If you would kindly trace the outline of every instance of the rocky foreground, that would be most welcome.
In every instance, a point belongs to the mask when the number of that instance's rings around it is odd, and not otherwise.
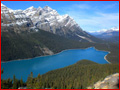
[[[93,85],[86,88],[88,89],[119,89],[119,73],[114,73],[116,74],[113,74],[109,76],[108,76],[103,80],[97,82]]]

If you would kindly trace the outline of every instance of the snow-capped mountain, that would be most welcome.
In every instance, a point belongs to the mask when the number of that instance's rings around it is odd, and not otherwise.
[[[107,34],[108,32],[108,35],[112,35],[109,33],[115,32],[119,32],[119,28],[118,27],[114,27],[109,29],[104,29],[96,31],[89,31],[90,34],[94,35],[98,35],[106,33]]]
[[[2,3],[1,6],[1,25],[4,30],[6,26],[10,26],[15,28],[17,27],[15,26],[20,27],[16,29],[22,28],[21,27],[25,28],[28,27],[32,28],[30,27],[32,27],[41,29],[58,35],[73,39],[81,41],[93,42],[97,41],[96,38],[91,35],[90,35],[81,29],[81,28],[75,21],[75,20],[68,15],[67,14],[65,15],[59,15],[57,11],[53,9],[48,6],[43,7],[45,8],[37,7],[39,8],[34,8],[33,6],[28,8],[25,10],[14,10],[10,9],[4,5]]]
[[[119,42],[119,28],[117,27],[112,27],[114,28],[107,29],[103,29],[99,31],[94,32],[90,32],[90,33],[98,38],[100,38],[106,40],[112,41]]]
[[[81,29],[77,23],[70,17],[68,16],[70,15],[64,15],[62,16],[58,14],[56,10],[54,10],[48,6],[46,6],[43,8],[40,7],[38,8],[37,9],[32,6],[32,7],[29,8],[23,11],[28,17],[30,17],[36,27],[42,29],[53,33],[56,34],[56,33],[61,34],[66,34],[67,31],[68,30],[71,29],[72,32],[76,30],[77,27],[81,32]],[[75,26],[76,28],[73,27]],[[67,27],[67,30],[66,29]]]
[[[17,32],[18,31],[21,29],[24,30],[28,30],[29,27],[33,26],[33,24],[30,18],[26,16],[25,12],[24,14],[22,10],[13,10],[7,7],[1,3],[1,27],[3,31],[8,31],[8,28],[5,27],[9,27],[9,29],[12,29]]]
[[[101,35],[110,36],[115,35],[119,35],[119,28],[118,27],[114,27],[109,29],[104,29],[97,31],[92,31],[88,32],[91,33],[93,35]]]

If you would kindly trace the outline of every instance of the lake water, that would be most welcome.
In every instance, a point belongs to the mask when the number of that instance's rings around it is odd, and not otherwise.
[[[24,60],[14,61],[3,63],[1,63],[1,69],[4,68],[4,72],[1,76],[2,79],[6,79],[11,78],[12,80],[13,76],[14,75],[15,75],[17,79],[21,79],[22,76],[23,81],[26,81],[28,76],[32,72],[33,72],[33,76],[36,77],[40,72],[40,74],[44,74],[49,71],[65,67],[73,64],[79,61],[79,60],[86,59],[102,64],[104,64],[108,63],[104,58],[104,56],[108,54],[108,52],[104,51],[97,51],[95,48],[91,47],[92,48],[82,49],[77,49],[69,50],[65,50],[57,54],[48,56],[37,57],[32,59],[28,59]]]

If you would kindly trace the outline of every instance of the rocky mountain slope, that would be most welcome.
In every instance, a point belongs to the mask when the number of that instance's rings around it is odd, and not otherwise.
[[[13,31],[17,32],[29,30],[29,28],[33,26],[33,24],[30,18],[25,15],[25,13],[24,13],[20,10],[14,10],[10,9],[4,5],[2,3],[1,6],[1,30],[4,32],[13,30]]]
[[[1,21],[2,31],[7,31],[11,29],[12,29],[16,32],[26,31],[30,31],[32,29],[38,28],[52,33],[55,34],[66,37],[72,39],[79,40],[80,42],[84,41],[85,42],[92,42],[92,43],[100,41],[98,39],[82,30],[80,26],[75,22],[73,18],[72,18],[68,15],[62,15],[62,16],[57,13],[57,11],[47,6],[43,7],[45,8],[37,7],[39,8],[30,7],[25,10],[13,10],[9,8],[2,4],[1,5]]]

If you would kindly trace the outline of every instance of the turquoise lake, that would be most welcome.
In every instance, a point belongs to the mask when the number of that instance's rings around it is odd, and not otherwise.
[[[28,76],[32,72],[33,72],[33,76],[35,77],[40,73],[41,75],[44,74],[49,71],[61,68],[74,64],[80,60],[85,59],[87,59],[95,62],[100,64],[104,64],[108,63],[104,58],[104,56],[108,54],[108,52],[104,51],[99,51],[94,48],[95,47],[89,47],[91,48],[83,49],[77,49],[69,50],[65,50],[59,53],[54,55],[38,57],[30,59],[16,61],[12,61],[3,63],[1,63],[1,70],[2,68],[4,69],[4,73],[1,76],[2,79],[6,79],[11,78],[12,80],[13,76],[14,75],[15,75],[17,79],[21,79],[22,76],[23,81],[26,81]]]

